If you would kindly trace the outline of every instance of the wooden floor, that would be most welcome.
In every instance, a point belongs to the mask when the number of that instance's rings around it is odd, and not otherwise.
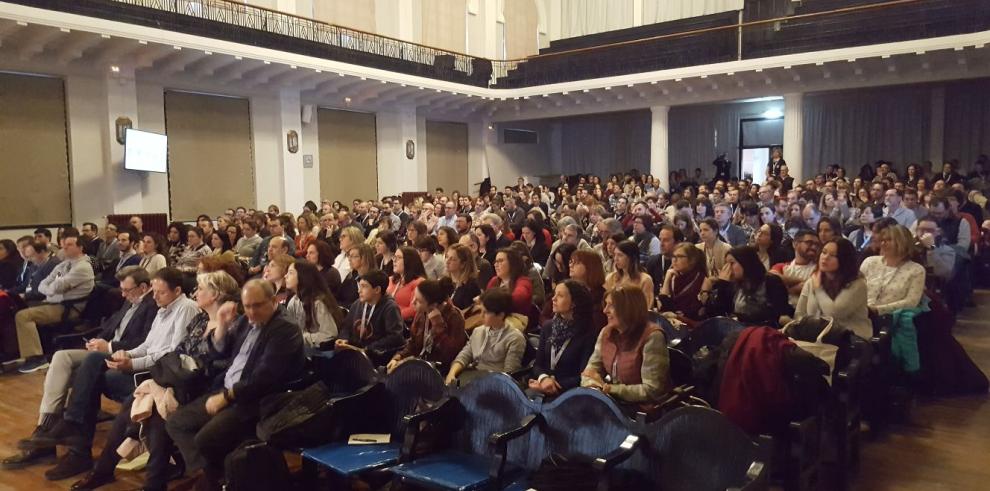
[[[866,440],[863,447],[861,469],[854,483],[854,489],[864,491],[935,491],[944,490],[961,491],[990,489],[990,468],[987,464],[990,453],[990,397],[981,396],[921,401],[913,412],[911,424],[893,427],[884,437],[877,440]],[[0,455],[6,456],[14,452],[16,441],[28,435],[36,421],[44,373],[26,375],[0,374]],[[968,309],[953,332],[984,371],[990,373],[990,291],[977,292],[977,302],[980,307]],[[15,471],[0,471],[0,491],[15,490],[53,490],[68,489],[74,479],[49,483],[42,474],[50,466],[46,465]],[[140,488],[143,476],[139,473],[117,472],[118,481],[103,488],[110,491]],[[96,448],[101,449],[109,424],[100,424],[97,431]],[[117,408],[113,403],[104,401],[104,409],[115,412]]]

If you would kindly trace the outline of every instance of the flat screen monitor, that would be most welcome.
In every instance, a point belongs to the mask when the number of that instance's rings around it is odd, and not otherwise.
[[[167,173],[167,135],[131,129],[126,129],[125,138],[125,152],[124,165],[125,169],[149,172]]]

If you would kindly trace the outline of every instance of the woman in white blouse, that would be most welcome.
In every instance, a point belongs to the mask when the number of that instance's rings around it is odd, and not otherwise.
[[[286,306],[286,313],[301,329],[306,346],[314,349],[338,336],[338,325],[343,319],[342,313],[322,275],[314,264],[304,260],[297,260],[289,266],[285,278],[285,287],[295,293]]]
[[[156,233],[151,232],[143,234],[140,250],[141,256],[140,266],[148,271],[149,275],[153,275],[159,270],[167,266],[165,243],[164,237]]]
[[[924,293],[926,274],[924,267],[910,259],[914,243],[913,237],[906,227],[897,225],[886,228],[879,232],[879,243],[880,255],[870,257],[864,260],[860,269],[866,280],[868,292],[867,302],[871,313],[882,315],[889,314],[897,310],[914,308],[918,306]]]
[[[795,310],[795,318],[800,319],[805,317],[832,318],[835,326],[850,330],[864,339],[869,339],[873,336],[872,324],[869,318],[867,304],[867,284],[857,268],[857,252],[851,242],[843,237],[827,242],[823,247],[818,262],[818,269],[804,285]]]

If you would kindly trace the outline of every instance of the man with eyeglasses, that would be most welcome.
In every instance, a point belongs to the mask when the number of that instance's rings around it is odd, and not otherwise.
[[[150,290],[150,276],[146,270],[138,266],[129,266],[118,273],[121,294],[126,300],[121,308],[102,323],[97,337],[86,341],[83,349],[63,349],[55,353],[45,377],[43,396],[40,404],[38,425],[31,437],[17,443],[22,453],[3,459],[2,466],[5,470],[23,468],[55,455],[55,446],[42,446],[32,447],[34,437],[53,428],[61,418],[74,375],[88,354],[95,352],[109,354],[117,350],[130,350],[144,342],[158,309],[153,297],[147,294]]]
[[[805,282],[809,279],[815,270],[820,249],[822,244],[815,231],[803,228],[796,233],[793,242],[796,257],[789,263],[780,263],[773,266],[770,273],[780,276],[788,290],[790,303],[792,307],[796,306]]]
[[[953,277],[956,258],[956,253],[954,249],[943,242],[940,229],[936,221],[932,218],[926,218],[918,221],[915,233],[918,245],[925,251],[926,265],[929,272],[947,282]]]

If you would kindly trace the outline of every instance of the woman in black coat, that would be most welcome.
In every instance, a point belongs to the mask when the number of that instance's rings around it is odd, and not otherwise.
[[[730,316],[747,325],[778,327],[780,316],[793,315],[793,309],[788,302],[788,292],[781,278],[773,274],[768,274],[755,248],[751,246],[741,246],[731,249],[726,255],[725,264],[716,279],[707,278],[702,288],[701,299],[706,305],[704,311],[704,317],[723,316]]]
[[[0,240],[0,290],[10,290],[18,287],[18,277],[23,266],[23,260],[18,250],[16,245],[11,239]]]
[[[593,303],[589,289],[577,281],[568,279],[556,285],[552,299],[554,317],[542,326],[538,353],[535,361],[533,375],[536,377],[529,381],[527,392],[531,394],[542,394],[546,397],[556,396],[565,391],[580,385],[580,376],[594,350],[596,339],[596,331],[591,324]]]

